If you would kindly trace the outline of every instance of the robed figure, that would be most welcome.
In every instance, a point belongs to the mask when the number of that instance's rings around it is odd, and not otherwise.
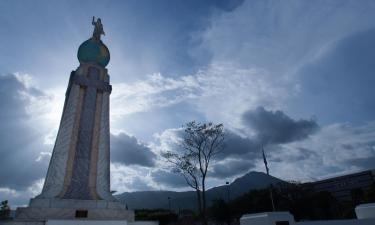
[[[93,26],[94,24],[94,28],[93,37],[95,41],[100,41],[100,37],[101,35],[105,35],[103,28],[103,26],[101,22],[101,20],[99,17],[95,22],[95,17],[93,17],[92,24]]]

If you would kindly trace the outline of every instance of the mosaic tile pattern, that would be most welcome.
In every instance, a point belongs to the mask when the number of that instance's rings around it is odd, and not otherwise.
[[[90,164],[92,144],[94,124],[95,120],[96,103],[97,93],[98,90],[106,92],[111,92],[111,86],[106,82],[101,81],[99,75],[99,70],[91,66],[88,71],[87,77],[81,76],[75,76],[73,82],[86,88],[82,109],[76,149],[73,166],[73,172],[70,184],[63,198],[68,199],[96,199],[90,192],[89,186]]]
[[[79,86],[75,85],[70,82],[66,96],[66,100],[64,106],[63,114],[61,120],[59,129],[50,162],[47,174],[42,192],[38,197],[43,198],[51,198],[56,196],[62,191],[66,170],[68,155],[68,150],[70,146],[70,141],[72,137],[74,126],[76,112],[79,98],[78,99],[79,91]]]
[[[99,139],[99,147],[97,169],[97,192],[99,196],[103,199],[108,200],[115,200],[115,199],[110,192],[110,137],[109,114],[109,95],[108,91],[103,93],[102,110],[101,119],[101,123]]]

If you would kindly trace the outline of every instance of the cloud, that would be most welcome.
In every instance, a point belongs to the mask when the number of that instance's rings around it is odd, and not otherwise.
[[[228,157],[239,158],[251,154],[254,150],[258,151],[261,145],[255,140],[250,139],[246,137],[238,135],[238,134],[228,129],[225,129],[225,135],[224,142],[225,148],[220,152],[215,157],[220,160]],[[167,129],[160,134],[155,134],[155,141],[152,147],[159,153],[167,151],[176,152],[184,151],[181,146],[181,142],[183,141],[184,132],[184,128],[171,128]]]
[[[375,158],[375,122],[371,121],[364,124],[359,125],[348,123],[340,123],[322,126],[319,132],[312,135],[307,139],[277,146],[279,152],[272,152],[268,153],[269,159],[269,165],[273,174],[279,177],[283,177],[291,179],[309,180],[316,179],[368,169],[373,169],[373,165],[369,162]]]
[[[302,103],[290,110],[290,101],[297,99],[301,93],[309,89],[309,83],[302,80],[300,70],[310,63],[318,61],[334,47],[336,42],[350,35],[367,30],[375,25],[372,12],[375,5],[370,0],[360,4],[348,1],[326,4],[288,1],[284,3],[270,3],[270,1],[245,1],[232,10],[224,13],[209,14],[210,26],[205,26],[197,32],[190,32],[191,37],[197,40],[197,44],[192,45],[189,50],[181,49],[195,56],[210,55],[209,59],[204,66],[200,65],[198,70],[191,73],[174,74],[163,71],[147,77],[141,80],[134,80],[126,84],[122,83],[114,85],[112,111],[112,119],[116,119],[116,125],[111,127],[117,129],[121,126],[126,130],[139,136],[147,135],[148,141],[152,134],[141,131],[136,125],[136,120],[131,124],[124,122],[129,118],[141,120],[139,114],[151,120],[156,120],[169,114],[177,115],[188,109],[194,109],[194,115],[200,119],[221,122],[225,123],[228,128],[237,129],[242,125],[241,116],[247,110],[252,110],[259,106],[274,110],[278,109],[289,112],[295,117],[309,117],[316,114],[313,106],[320,105],[319,100],[329,99],[329,95],[321,96],[313,104],[309,104],[301,97]],[[158,129],[146,124],[148,130],[159,133],[168,128],[162,126]],[[171,127],[180,124],[182,119],[173,117],[169,122]],[[324,117],[329,117],[330,112],[319,113],[319,120],[325,121]],[[309,77],[321,77],[318,70]],[[349,81],[342,85],[349,85],[354,82]],[[335,109],[335,104],[331,104],[330,108]],[[367,115],[373,115],[369,109]],[[320,111],[326,107],[318,107]],[[347,110],[339,110],[342,114]],[[172,107],[177,105],[186,107]],[[337,103],[341,101],[331,101]],[[310,110],[301,110],[305,108]]]
[[[124,133],[120,133],[115,135],[111,135],[111,158],[112,162],[119,163],[126,165],[138,165],[148,167],[153,167],[155,164],[155,159],[156,155],[151,150],[151,149],[144,144],[139,141],[134,137],[128,135]]]
[[[220,160],[228,158],[228,157],[237,159],[250,158],[257,157],[258,154],[261,148],[261,146],[260,141],[243,136],[241,136],[238,134],[230,130],[225,130],[225,138],[224,140],[225,146],[224,150],[217,155],[217,159]]]
[[[327,50],[319,58],[305,65],[297,72],[301,78],[301,90],[300,95],[290,101],[289,104],[291,109],[300,113],[307,113],[316,115],[323,123],[334,123],[340,121],[344,122],[348,121],[357,122],[362,122],[375,119],[375,104],[373,100],[375,93],[373,86],[375,79],[374,75],[375,67],[373,60],[375,57],[375,28],[367,30],[350,35],[331,44],[331,48]]]
[[[131,84],[121,83],[113,85],[112,101],[114,106],[112,114],[115,118],[134,113],[148,111],[154,108],[163,107],[178,103],[190,98],[195,98],[199,96],[194,92],[200,92],[199,82],[195,76],[184,76],[177,78],[166,77],[160,74],[152,74],[146,78],[148,79],[138,81]]]
[[[240,159],[234,159],[228,158],[230,159],[223,160],[216,163],[212,166],[212,170],[210,171],[209,175],[215,178],[227,178],[235,176],[242,175],[246,173],[250,170],[254,168],[254,158]]]
[[[263,71],[255,69],[248,69],[236,68],[236,65],[225,63],[211,64],[209,67],[193,75],[188,75],[177,78],[173,78],[159,74],[149,76],[147,80],[139,81],[129,84],[122,83],[115,86],[112,97],[113,107],[111,115],[117,124],[121,124],[131,132],[137,128],[128,127],[124,120],[133,114],[143,112],[149,112],[157,119],[159,115],[151,113],[156,112],[161,108],[169,108],[175,114],[182,114],[187,108],[192,109],[194,114],[201,118],[224,123],[229,127],[238,129],[241,125],[241,114],[250,108],[255,108],[259,105],[265,105],[278,108],[283,101],[289,96],[294,94],[293,89],[275,86],[269,79],[268,75]],[[184,106],[186,107],[171,107],[175,105]],[[170,121],[175,124],[178,121]]]
[[[15,207],[26,206],[30,199],[30,198],[40,194],[44,181],[44,179],[41,179],[34,181],[31,185],[26,188],[22,189],[2,188],[0,186],[0,200],[2,201],[7,199],[12,210],[17,208]]]
[[[234,62],[243,67],[262,68],[273,74],[275,78],[286,75],[305,63],[315,58],[327,44],[353,33],[373,27],[375,23],[371,12],[375,6],[372,1],[365,1],[360,3],[349,1],[335,1],[328,4],[322,1],[313,3],[296,1],[277,2],[267,1],[245,1],[242,5],[232,12],[211,17],[212,25],[202,32],[202,41],[201,48],[211,53],[213,62],[225,61]]]
[[[170,172],[165,170],[158,169],[154,171],[151,174],[152,179],[157,183],[165,186],[169,188],[179,188],[186,187],[188,186],[185,180],[182,175]]]
[[[310,181],[332,176],[368,169],[372,169],[372,162],[375,157],[375,122],[369,122],[362,125],[358,125],[347,123],[341,123],[323,126],[303,139],[297,138],[291,138],[289,143],[275,143],[265,146],[266,154],[271,175],[288,180]],[[261,151],[260,141],[254,138],[258,136],[247,137],[239,135],[232,131],[226,129],[226,148],[212,163],[209,172],[208,185],[221,184],[222,179],[229,179],[241,176],[250,170],[265,171]],[[156,162],[156,167],[150,169],[145,167],[130,166],[122,166],[116,169],[112,169],[112,176],[116,177],[113,181],[115,187],[121,187],[118,189],[127,191],[164,189],[171,190],[186,190],[187,187],[182,177],[169,171],[166,163],[158,158]],[[180,140],[182,129],[168,129],[155,137],[155,142],[152,147],[156,153],[164,149],[176,150],[176,143]],[[275,118],[279,118],[274,111],[269,111]],[[140,177],[146,184],[138,185]]]
[[[152,168],[145,167],[136,165],[132,165],[128,166],[123,164],[117,163],[111,163],[111,190],[115,190],[118,193],[124,192],[139,191],[144,191],[158,189],[158,185],[153,181],[150,175]]]
[[[29,107],[35,99],[43,99],[45,96],[39,90],[29,87],[14,75],[0,75],[0,121],[1,125],[0,136],[0,141],[1,145],[0,150],[1,157],[0,162],[2,168],[0,171],[0,187],[18,190],[24,190],[29,186],[33,184],[36,180],[40,179],[45,175],[49,157],[45,157],[44,152],[48,152],[48,146],[43,144],[44,130],[42,125],[37,126],[36,122],[30,113]]]
[[[233,130],[226,128],[224,141],[225,147],[211,162],[211,166],[210,173],[213,178],[219,178],[232,177],[244,174],[246,172],[257,167],[256,161],[262,160],[262,144],[273,154],[280,154],[279,145],[299,141],[306,139],[318,130],[318,124],[312,120],[294,120],[281,111],[268,111],[261,106],[256,109],[247,111],[243,115],[243,130]],[[156,143],[153,147],[159,152],[164,151],[180,151],[179,141],[180,143],[184,132],[182,128],[176,129],[168,129],[160,134],[155,135]],[[305,156],[300,154],[293,159],[301,159]],[[250,130],[256,135],[249,135],[246,131]],[[154,176],[155,179],[161,177],[159,176]],[[303,151],[307,154],[308,150]],[[168,176],[167,180],[172,179]]]
[[[309,120],[299,119],[301,120],[293,120],[283,112],[279,110],[275,111],[268,111],[262,107],[258,107],[257,109],[251,111],[247,111],[243,116],[243,120],[246,127],[254,131],[258,139],[265,144],[278,144],[291,142],[304,139],[313,133],[317,131],[319,125],[313,119]]]

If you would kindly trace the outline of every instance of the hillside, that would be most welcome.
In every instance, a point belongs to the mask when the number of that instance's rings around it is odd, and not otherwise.
[[[168,209],[168,197],[171,197],[171,206],[174,210],[183,209],[196,209],[196,193],[193,191],[180,192],[168,191],[143,191],[141,192],[127,192],[117,195],[117,198],[123,203],[127,204],[130,209],[148,209],[163,208]],[[250,190],[264,188],[271,184],[275,184],[284,181],[261,172],[250,172],[236,179],[230,184],[230,198],[232,199],[240,196],[246,193]],[[213,200],[218,198],[227,199],[228,197],[228,187],[225,185],[210,188],[206,193],[207,199],[207,204],[210,205]]]

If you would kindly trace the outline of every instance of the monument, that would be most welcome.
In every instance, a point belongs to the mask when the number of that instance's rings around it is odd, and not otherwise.
[[[134,213],[112,196],[110,189],[110,138],[109,115],[109,98],[112,89],[109,76],[106,67],[110,59],[110,54],[108,49],[101,39],[104,34],[103,26],[100,19],[93,18],[94,31],[92,37],[81,44],[77,54],[80,65],[76,70],[71,72],[60,124],[44,185],[41,194],[30,200],[29,207],[17,208],[15,221],[42,221],[57,220],[89,219],[94,220],[120,220],[130,222],[134,221]]]

